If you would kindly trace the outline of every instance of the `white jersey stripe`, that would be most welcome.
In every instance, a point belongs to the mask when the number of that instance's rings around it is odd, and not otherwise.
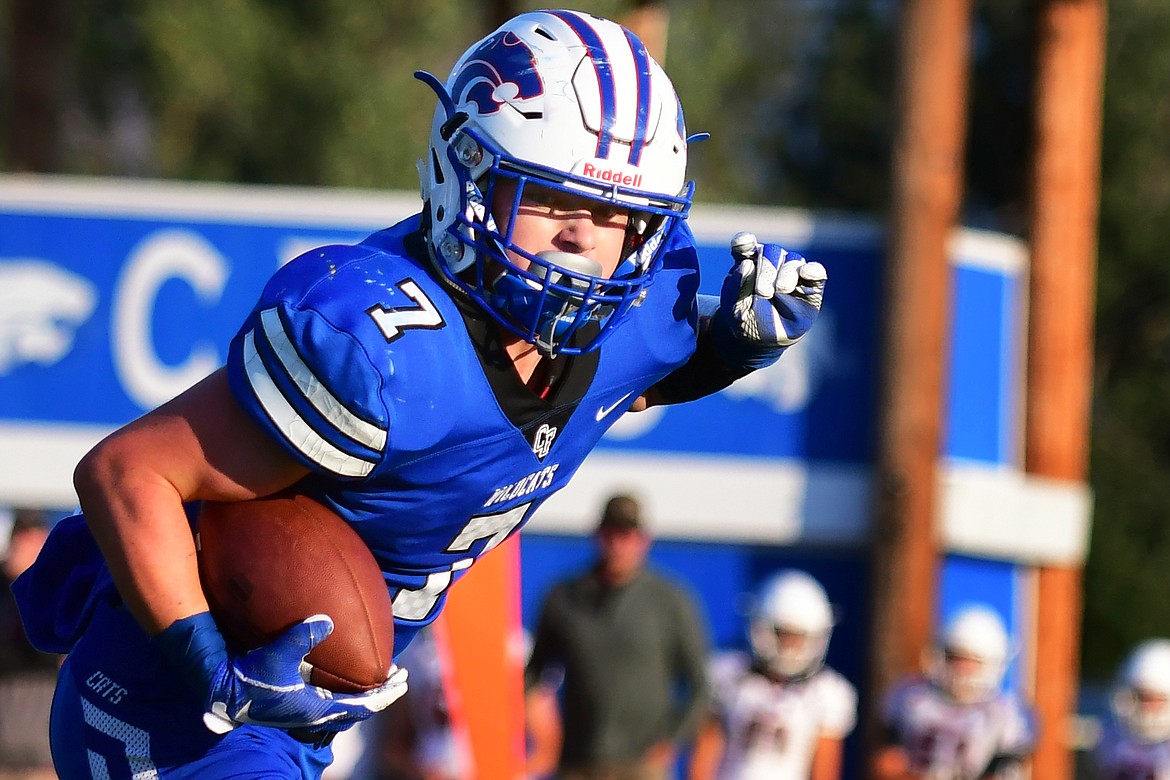
[[[93,780],[110,780],[110,776],[107,764],[105,758],[91,749],[87,749],[87,756],[91,774]]]
[[[303,361],[287,334],[279,314],[275,308],[263,310],[260,316],[264,334],[283,367],[305,397],[322,416],[336,429],[353,440],[378,451],[384,450],[387,439],[387,430],[358,417],[330,392],[314,373]]]
[[[91,727],[122,744],[131,774],[131,780],[158,780],[159,774],[150,754],[151,742],[149,733],[118,718],[100,709],[85,698],[81,698],[84,720]],[[88,760],[93,780],[109,780],[110,776],[108,765],[104,757],[91,750],[87,750]]]
[[[255,347],[255,329],[247,333],[244,340],[243,353],[246,376],[258,401],[273,423],[286,439],[291,444],[307,457],[327,470],[344,476],[363,477],[369,474],[375,466],[374,462],[352,456],[342,451],[320,436],[297,412],[282,394],[270,375]]]

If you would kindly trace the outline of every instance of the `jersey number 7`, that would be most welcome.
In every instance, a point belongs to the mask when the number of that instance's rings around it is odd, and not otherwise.
[[[402,589],[393,597],[393,611],[396,619],[411,621],[426,620],[440,598],[454,581],[455,573],[469,568],[477,558],[485,554],[506,539],[523,521],[533,502],[529,502],[498,513],[473,517],[444,551],[453,554],[468,553],[476,541],[487,539],[487,543],[479,553],[458,559],[448,569],[428,574],[424,587],[413,590]]]
[[[397,288],[416,305],[389,309],[379,304],[372,307],[366,311],[381,331],[387,342],[392,342],[402,335],[404,330],[420,328],[432,330],[442,328],[445,324],[438,309],[413,280],[408,278],[398,283]]]

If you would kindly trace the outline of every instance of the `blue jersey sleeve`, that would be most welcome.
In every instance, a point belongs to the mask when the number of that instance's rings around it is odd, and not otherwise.
[[[87,627],[99,604],[118,605],[120,599],[100,551],[83,517],[76,515],[62,520],[54,526],[34,564],[22,573],[11,586],[23,626],[30,643],[40,651],[48,653],[68,653]]]
[[[232,391],[242,407],[292,455],[313,470],[340,478],[359,479],[368,476],[384,457],[388,443],[388,413],[379,393],[384,378],[375,366],[356,323],[362,314],[361,274],[345,274],[344,265],[368,257],[368,248],[339,246],[317,249],[285,266],[270,281],[257,305],[231,344],[227,368]]]

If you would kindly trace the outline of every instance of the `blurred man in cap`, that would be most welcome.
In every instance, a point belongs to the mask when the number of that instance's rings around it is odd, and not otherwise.
[[[678,746],[692,737],[702,713],[707,689],[705,674],[707,635],[689,592],[644,565],[652,542],[637,499],[627,495],[614,495],[606,504],[595,534],[599,556],[591,570],[553,586],[543,606],[526,672],[526,685],[530,690],[548,679],[551,668],[563,667],[563,736],[557,776],[566,780],[658,780],[671,777]]]
[[[596,532],[596,538],[600,551],[597,574],[600,579],[614,587],[626,584],[642,571],[651,543],[651,538],[641,516],[641,508],[637,500],[627,495],[618,494],[607,501]]]

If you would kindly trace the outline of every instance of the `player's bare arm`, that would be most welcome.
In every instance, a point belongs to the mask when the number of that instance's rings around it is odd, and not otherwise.
[[[399,698],[406,690],[405,671],[392,667],[385,684],[364,693],[338,696],[306,681],[301,670],[305,657],[334,630],[328,616],[312,615],[267,644],[240,654],[231,653],[210,612],[200,584],[194,543],[182,502],[202,499],[241,501],[270,493],[293,483],[308,472],[275,446],[235,402],[221,370],[167,404],[109,437],[85,457],[76,472],[75,481],[88,522],[126,606],[152,637],[151,644],[165,656],[167,673],[200,696],[204,704],[203,726],[220,736],[246,723],[285,729],[331,731],[364,719]]]
[[[198,578],[193,540],[182,504],[191,500],[244,500],[268,494],[294,483],[307,471],[282,451],[244,414],[231,395],[223,370],[216,372],[171,401],[107,437],[79,463],[73,478],[86,518],[108,562],[118,588],[131,611],[149,633],[157,633],[175,621],[208,609]]]

